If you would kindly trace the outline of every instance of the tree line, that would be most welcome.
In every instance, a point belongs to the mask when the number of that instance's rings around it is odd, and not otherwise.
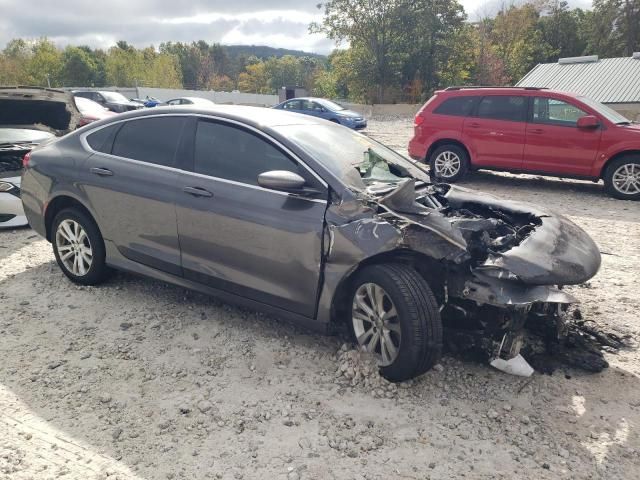
[[[168,42],[152,47],[137,49],[123,40],[106,50],[70,45],[61,50],[45,37],[35,41],[11,40],[0,54],[0,84],[22,84],[60,86],[129,87],[138,86],[274,93],[284,85],[302,85],[315,95],[371,103],[394,102],[421,102],[436,89],[452,85],[508,85],[516,82],[538,63],[554,62],[561,57],[596,55],[603,57],[629,56],[640,49],[640,0],[595,0],[591,9],[570,8],[564,0],[533,0],[503,6],[497,14],[471,21],[458,0],[331,0],[319,5],[323,13],[322,21],[309,25],[310,32],[324,34],[340,46],[327,57],[312,55],[291,55],[259,57],[248,52],[234,53],[224,46],[200,41],[190,43]]]

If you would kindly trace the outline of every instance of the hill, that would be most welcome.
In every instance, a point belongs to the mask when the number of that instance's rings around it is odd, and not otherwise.
[[[309,57],[324,58],[325,56],[319,54],[297,50],[293,50],[281,48],[275,48],[267,46],[245,45],[222,45],[225,51],[229,57],[249,56],[254,55],[259,58],[263,59],[271,57],[281,57],[287,55],[298,57]]]

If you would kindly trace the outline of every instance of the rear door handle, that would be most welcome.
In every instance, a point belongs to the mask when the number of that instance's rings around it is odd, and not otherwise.
[[[544,130],[539,128],[535,128],[537,129],[532,129],[531,132],[535,134],[543,134],[544,132]]]
[[[102,176],[113,176],[113,172],[111,170],[102,168],[95,168],[95,167],[90,169],[90,172],[97,175]]]
[[[199,187],[192,187],[188,186],[183,188],[183,192],[195,196],[207,197],[211,197],[214,195],[209,191]]]
[[[468,125],[472,128],[479,128],[481,125],[479,123],[473,122]]]

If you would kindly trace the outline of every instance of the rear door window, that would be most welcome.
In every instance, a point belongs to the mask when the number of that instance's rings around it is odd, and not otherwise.
[[[478,106],[477,113],[477,117],[497,120],[523,122],[526,118],[527,106],[527,97],[521,96],[497,96],[487,96],[483,97]]]
[[[121,125],[120,122],[100,129],[90,134],[86,138],[87,142],[92,150],[99,152],[110,154],[112,149],[114,137]]]
[[[284,170],[294,172],[304,176],[300,166],[272,144],[257,135],[243,129],[221,123],[208,121],[199,121],[195,138],[194,171],[201,174],[258,186],[257,178],[260,174],[273,170]]]
[[[434,110],[434,114],[450,115],[455,116],[466,116],[470,115],[480,97],[474,96],[462,96],[460,97],[455,97],[447,99]]]
[[[533,105],[533,115],[532,122],[537,123],[563,126],[576,127],[578,119],[589,114],[588,113],[567,102],[551,98],[535,97]]]
[[[166,117],[155,117],[131,120],[124,123],[117,134],[113,145],[112,154],[118,156],[164,166],[173,166],[180,136],[186,121],[185,117],[168,116]]]

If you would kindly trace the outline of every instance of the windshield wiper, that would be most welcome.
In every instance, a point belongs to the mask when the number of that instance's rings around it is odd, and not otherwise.
[[[619,122],[616,122],[616,125],[630,125],[633,123],[630,121],[623,121]]]

